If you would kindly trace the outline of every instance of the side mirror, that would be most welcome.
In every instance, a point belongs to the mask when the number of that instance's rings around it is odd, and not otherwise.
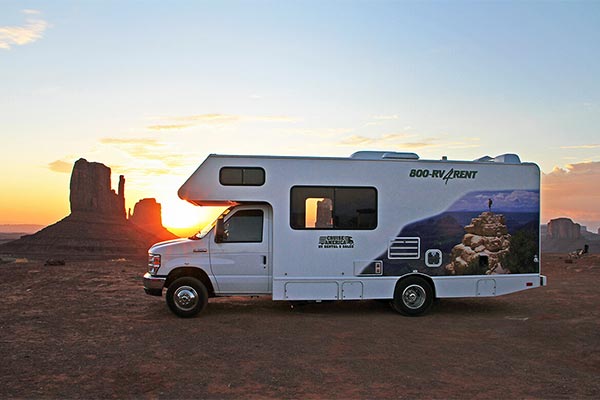
[[[218,243],[222,243],[224,240],[224,235],[225,237],[224,230],[224,220],[222,217],[218,218],[216,223],[215,238],[215,242]]]

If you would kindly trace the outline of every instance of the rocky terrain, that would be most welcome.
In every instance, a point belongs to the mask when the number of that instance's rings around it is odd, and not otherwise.
[[[194,319],[179,319],[169,311],[163,298],[147,296],[143,293],[141,277],[145,270],[144,260],[96,261],[74,262],[63,266],[44,267],[43,262],[21,260],[11,264],[0,264],[0,292],[4,295],[0,304],[0,398],[5,399],[180,399],[191,398],[214,399],[399,399],[597,399],[600,392],[600,296],[597,285],[600,280],[600,255],[588,255],[567,264],[565,255],[542,256],[542,272],[548,276],[548,286],[496,298],[443,299],[425,316],[413,319],[396,314],[387,304],[375,301],[337,302],[305,305],[291,309],[288,303],[271,301],[269,297],[211,299],[205,313]]]
[[[162,227],[160,216],[160,205],[153,199],[144,199],[139,215],[135,217],[136,223],[128,220],[125,211],[125,178],[120,176],[117,193],[111,187],[111,169],[100,163],[90,162],[80,158],[74,165],[70,183],[70,215],[34,234],[24,236],[19,239],[0,245],[0,254],[41,258],[82,259],[109,259],[144,255],[151,244],[170,239],[177,237]]]

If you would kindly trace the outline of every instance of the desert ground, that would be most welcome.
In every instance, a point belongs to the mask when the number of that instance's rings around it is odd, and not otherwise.
[[[371,399],[402,398],[536,398],[551,399],[596,398],[600,397],[600,255],[589,255],[567,264],[564,255],[544,255],[541,266],[550,283],[547,287],[495,298],[440,300],[426,317],[409,318],[394,313],[388,305],[375,301],[321,303],[292,307],[285,302],[274,302],[269,298],[212,298],[205,313],[193,319],[179,319],[168,310],[163,298],[144,295],[140,280],[145,270],[144,261],[68,262],[65,266],[44,266],[42,262],[23,260],[0,265],[0,355],[0,398],[309,398]]]

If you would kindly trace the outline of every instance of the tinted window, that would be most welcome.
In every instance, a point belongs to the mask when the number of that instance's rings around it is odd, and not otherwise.
[[[373,229],[377,226],[376,203],[376,192],[374,188],[336,188],[335,192],[334,207],[334,224],[337,229]]]
[[[220,169],[219,180],[222,185],[251,186],[262,186],[265,182],[265,173],[264,169],[255,167],[224,167]]]
[[[263,210],[242,210],[237,212],[224,223],[224,234],[223,241],[224,243],[241,242],[262,242],[263,228]]]
[[[367,187],[293,187],[291,191],[290,223],[293,229],[375,229],[377,225],[377,192],[375,188]]]

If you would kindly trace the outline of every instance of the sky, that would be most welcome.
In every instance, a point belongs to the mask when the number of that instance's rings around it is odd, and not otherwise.
[[[596,232],[600,224],[600,9],[599,1],[419,1],[57,1],[0,0],[0,101],[1,167],[0,224],[51,224],[69,214],[69,180],[73,162],[82,157],[112,167],[114,188],[120,174],[126,175],[126,206],[131,209],[140,198],[155,197],[163,206],[163,223],[170,228],[197,224],[210,213],[178,199],[177,190],[209,153],[347,156],[358,150],[411,151],[426,159],[472,160],[482,156],[516,152],[523,160],[537,163],[542,171],[542,224],[553,218],[567,216]]]

